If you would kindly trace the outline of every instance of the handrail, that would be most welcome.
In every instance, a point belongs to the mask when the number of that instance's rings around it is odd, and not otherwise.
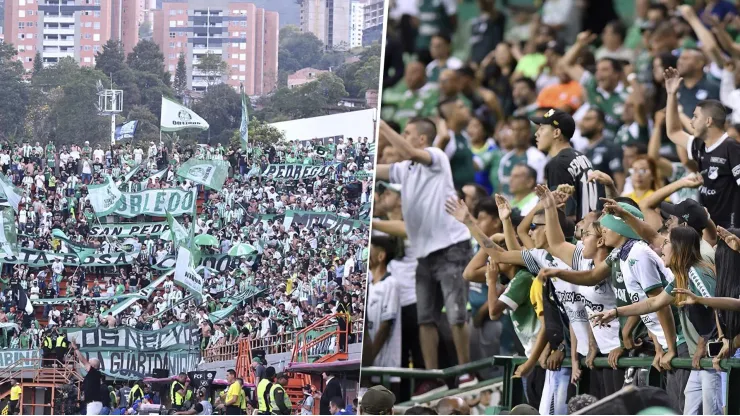
[[[335,353],[342,351],[347,352],[349,341],[349,336],[353,326],[345,324],[343,330],[339,324],[339,319],[343,319],[347,322],[347,313],[335,313],[330,315],[327,315],[313,324],[302,330],[297,334],[291,358],[291,363],[305,362],[301,358],[308,359],[307,351],[312,347],[333,337],[336,337]],[[329,330],[315,338],[307,339],[308,334],[312,331],[323,330]],[[344,345],[342,345],[342,335],[344,335]]]
[[[502,366],[504,370],[502,406],[509,408],[524,402],[523,384],[513,377],[517,366],[526,362],[527,358],[519,356],[495,356],[473,362],[444,369],[435,369],[431,370],[382,367],[362,367],[362,378],[370,376],[381,376],[382,384],[389,386],[391,377],[398,377],[404,379],[411,379],[413,389],[413,382],[418,379],[448,379],[494,366]],[[740,397],[736,395],[730,395],[731,386],[740,385],[740,358],[730,358],[719,361],[720,367],[728,372],[727,390],[724,392],[727,405],[727,414],[740,414]],[[661,380],[658,371],[652,367],[653,357],[623,357],[618,359],[617,364],[618,368],[643,368],[648,370],[647,380],[649,385],[660,386]],[[692,358],[675,358],[670,361],[673,368],[692,370]],[[606,357],[595,358],[593,365],[598,368],[611,368]],[[700,362],[701,369],[713,369],[713,359],[704,357]],[[586,383],[579,383],[579,393],[587,393],[589,387]],[[586,366],[585,359],[579,360],[581,371],[588,372],[589,370]],[[571,367],[572,363],[570,359],[565,359],[560,367]]]

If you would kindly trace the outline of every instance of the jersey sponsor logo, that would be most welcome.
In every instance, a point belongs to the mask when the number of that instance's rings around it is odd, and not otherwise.
[[[735,176],[739,176],[740,174],[740,164],[736,166],[732,169],[732,174]]]
[[[711,196],[716,195],[717,191],[713,189],[710,189],[705,186],[701,186],[700,189],[700,194]]]
[[[705,100],[708,96],[708,91],[701,89],[699,90],[698,90],[696,94],[696,98],[699,100]]]
[[[710,163],[724,164],[728,161],[724,158],[718,157],[714,157],[714,156],[710,158]]]
[[[625,303],[629,303],[629,301],[627,297],[626,289],[622,288],[617,288],[615,293],[617,298],[621,301]]]
[[[708,170],[708,178],[714,180],[718,178],[718,167],[714,166],[710,166]]]
[[[624,281],[623,277],[623,273],[621,272],[617,272],[616,281],[619,283],[623,283]]]

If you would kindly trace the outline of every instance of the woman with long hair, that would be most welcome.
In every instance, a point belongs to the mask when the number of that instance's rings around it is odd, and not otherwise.
[[[662,187],[663,183],[658,171],[655,160],[645,155],[642,155],[637,157],[629,168],[630,176],[633,188],[632,192],[621,195],[630,198],[639,204],[644,199],[650,195],[656,190]]]
[[[701,235],[691,227],[680,226],[671,229],[669,238],[662,249],[662,259],[674,276],[666,276],[664,291],[655,297],[646,299],[634,304],[595,314],[591,319],[597,324],[604,325],[620,316],[634,316],[647,314],[670,304],[678,307],[678,318],[681,325],[677,332],[678,337],[683,336],[688,347],[688,352],[693,358],[691,372],[685,385],[685,403],[682,414],[689,415],[697,414],[701,408],[704,415],[722,414],[722,394],[720,373],[715,370],[701,370],[698,361],[706,356],[706,339],[713,334],[716,328],[715,314],[711,308],[698,305],[685,305],[686,295],[677,291],[674,295],[674,289],[684,289],[702,297],[714,297],[716,284],[714,268],[702,259],[700,248]]]

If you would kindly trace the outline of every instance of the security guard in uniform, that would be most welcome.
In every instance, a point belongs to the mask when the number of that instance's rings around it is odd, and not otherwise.
[[[272,413],[270,396],[275,378],[276,372],[274,367],[271,366],[266,368],[265,373],[265,377],[261,379],[257,387],[258,413],[260,415],[271,415]]]
[[[46,332],[43,338],[42,346],[43,348],[43,366],[47,367],[51,366],[55,357],[53,352],[54,348],[54,341],[50,332]]]
[[[182,410],[185,403],[187,387],[188,387],[187,375],[185,372],[181,372],[176,379],[172,383],[170,391],[170,398],[172,403],[172,407],[179,410]]]
[[[69,348],[69,343],[67,339],[66,334],[60,334],[55,332],[56,335],[55,340],[55,351],[56,359],[63,364],[65,363],[65,357],[68,352]]]
[[[284,387],[288,382],[288,378],[285,373],[281,373],[276,376],[277,382],[272,385],[270,394],[272,414],[279,415],[291,415],[292,404],[288,395]]]
[[[128,401],[129,406],[132,406],[135,401],[143,398],[145,394],[143,386],[145,384],[141,381],[139,381],[134,384],[129,394]]]

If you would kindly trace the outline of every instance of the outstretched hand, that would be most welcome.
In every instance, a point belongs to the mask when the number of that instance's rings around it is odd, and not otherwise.
[[[679,74],[677,68],[670,67],[664,70],[664,77],[666,90],[668,94],[675,94],[678,90],[683,79]]]
[[[614,200],[609,198],[600,198],[604,204],[603,208],[603,212],[616,216],[621,217],[628,212]]]
[[[500,194],[495,194],[495,201],[498,208],[499,216],[500,220],[506,220],[510,218],[512,211],[511,207],[508,200]]]
[[[452,216],[457,220],[462,223],[467,225],[472,220],[472,216],[469,211],[467,206],[463,200],[451,197],[445,202],[445,208],[446,212]]]
[[[544,185],[539,184],[535,188],[535,192],[542,205],[543,208],[547,209],[558,206],[557,205],[556,201],[551,191]]]
[[[588,173],[588,182],[596,182],[603,185],[608,186],[614,186],[613,178],[604,172],[596,170]]]
[[[736,251],[740,252],[740,237],[730,232],[724,228],[720,226],[717,227],[718,236],[732,249]]]

